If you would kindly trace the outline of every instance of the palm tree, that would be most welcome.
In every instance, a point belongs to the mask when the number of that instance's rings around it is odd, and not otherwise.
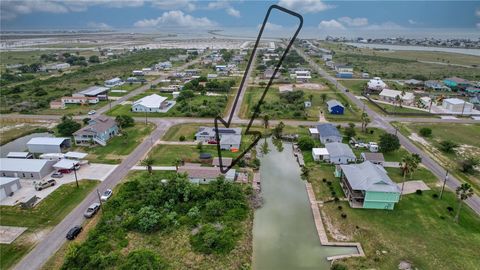
[[[141,166],[145,166],[147,170],[151,175],[152,173],[152,166],[154,162],[155,161],[151,158],[148,158],[141,160],[140,164]]]
[[[308,98],[310,102],[313,102],[314,95],[313,94],[309,94]]]
[[[262,116],[263,120],[264,128],[267,129],[268,129],[269,125],[270,116],[267,114],[263,114],[263,118]]]
[[[320,97],[321,97],[322,103],[325,103],[326,97],[327,99],[327,94],[323,93],[322,93]]]
[[[362,131],[365,132],[366,132],[367,126],[371,121],[367,113],[365,112],[363,112],[361,117],[362,127]]]
[[[403,195],[404,185],[404,184],[406,180],[406,175],[409,173],[411,173],[412,167],[412,156],[408,154],[402,157],[402,161],[400,163],[400,167],[402,171],[403,179],[401,191],[401,195]]]
[[[412,180],[413,174],[418,168],[419,163],[420,164],[422,160],[420,156],[418,154],[412,153],[410,163],[411,161],[410,168],[411,166],[410,173],[410,177]]]
[[[176,158],[174,162],[174,164],[176,168],[177,172],[178,170],[179,164],[180,166],[183,162],[182,159],[178,158]]]
[[[401,92],[400,103],[400,107],[402,107],[403,99],[406,94],[405,90],[402,90]]]
[[[454,219],[455,222],[458,223],[461,206],[462,206],[463,202],[464,201],[470,197],[473,196],[473,189],[470,184],[466,183],[463,183],[461,186],[457,187],[456,192],[459,203],[459,204],[456,215]]]

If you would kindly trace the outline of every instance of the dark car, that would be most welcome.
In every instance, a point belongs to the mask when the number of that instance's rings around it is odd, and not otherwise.
[[[75,226],[69,230],[66,236],[67,239],[69,240],[73,240],[79,235],[83,228],[80,226]]]

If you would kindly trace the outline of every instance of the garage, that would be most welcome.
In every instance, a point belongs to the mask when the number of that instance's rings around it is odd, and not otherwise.
[[[21,188],[21,186],[19,178],[13,177],[0,177],[0,200],[4,199],[9,195],[15,192]]]

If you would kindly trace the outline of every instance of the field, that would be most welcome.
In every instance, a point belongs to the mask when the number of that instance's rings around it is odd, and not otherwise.
[[[77,104],[68,104],[65,109],[42,109],[38,111],[38,114],[55,115],[86,115],[89,111],[94,110],[96,110],[105,106],[108,104],[108,101],[101,101],[96,104],[83,105]]]
[[[2,121],[0,127],[1,127],[0,136],[0,145],[3,145],[20,137],[39,132],[47,132],[48,130],[45,124],[41,123],[36,123],[32,122],[28,123],[8,122]]]
[[[458,178],[471,184],[477,192],[480,192],[480,173],[478,169],[471,173],[465,173],[459,170],[458,162],[467,157],[474,157],[478,158],[480,155],[480,125],[476,124],[457,124],[437,123],[433,124],[425,123],[397,123],[399,130],[416,144],[425,150],[433,158],[439,162]],[[439,146],[440,142],[445,140],[454,142],[459,145],[453,153],[447,153],[440,151]],[[412,139],[411,134],[413,133],[418,134],[423,126],[432,129],[432,137],[423,138],[423,141],[418,139]]]
[[[4,113],[19,111],[23,113],[28,113],[37,112],[38,110],[48,108],[49,101],[66,95],[70,95],[75,92],[82,89],[96,84],[103,85],[104,81],[116,77],[126,77],[130,76],[132,70],[142,68],[167,59],[171,56],[176,55],[183,52],[185,50],[165,49],[159,49],[157,50],[150,50],[128,53],[115,60],[110,61],[99,65],[94,65],[78,69],[73,72],[56,77],[52,77],[44,80],[28,82],[23,84],[2,89],[2,96],[0,104]],[[36,99],[30,99],[33,95]]]
[[[142,86],[142,84],[138,83],[125,83],[125,84],[111,88],[111,90],[123,90],[127,92],[115,92],[109,91],[108,95],[113,97],[122,96],[126,95],[127,94],[131,91]]]
[[[431,172],[421,166],[413,175],[413,179],[422,180],[431,187],[433,191],[424,191],[422,195],[412,194],[403,196],[393,211],[353,209],[345,202],[326,202],[320,209],[328,218],[328,228],[334,228],[336,236],[340,235],[344,236],[351,241],[360,242],[366,254],[365,258],[351,258],[338,262],[345,265],[350,269],[397,269],[400,262],[405,261],[412,263],[418,269],[475,269],[480,263],[480,259],[476,254],[480,246],[480,219],[467,207],[463,207],[458,224],[454,223],[453,218],[454,214],[448,211],[447,206],[456,209],[458,204],[453,192],[447,191],[441,200],[433,198],[432,194],[439,194],[438,182]],[[333,190],[340,198],[344,196],[339,184],[339,180],[333,176],[334,166],[323,164],[314,165],[310,172],[309,179],[313,186],[317,200],[326,200],[330,198],[332,193],[328,185],[322,179],[332,182]],[[387,168],[390,177],[397,182],[403,181],[399,168]],[[329,232],[330,240],[334,236]],[[340,215],[345,214],[345,219]]]
[[[0,206],[0,224],[8,226],[21,226],[29,228],[24,233],[11,244],[0,244],[0,268],[5,269],[9,268],[28,252],[35,244],[36,238],[47,233],[54,226],[64,218],[77,204],[81,202],[84,198],[98,183],[98,181],[88,180],[82,180],[78,189],[74,183],[67,184],[63,185],[53,192],[36,206],[33,209],[23,210],[18,207]]]
[[[126,128],[121,132],[128,134],[125,138],[122,134],[122,136],[117,136],[108,141],[107,146],[99,146],[87,147],[83,146],[81,147],[77,147],[79,151],[84,151],[90,154],[86,157],[90,162],[99,163],[118,164],[132,152],[144,139],[147,136],[151,133],[154,128],[154,125],[149,123],[148,125],[141,123],[135,123],[135,126]]]
[[[269,115],[271,119],[292,119],[318,121],[320,115],[320,111],[323,111],[326,119],[330,121],[354,121],[352,122],[359,121],[360,110],[355,106],[349,103],[344,95],[328,89],[324,90],[301,90],[304,92],[303,96],[296,100],[288,102],[288,100],[281,98],[281,94],[278,92],[278,88],[274,87],[267,92],[264,100],[264,104],[261,109],[261,112]],[[249,118],[253,112],[264,90],[260,88],[249,88],[246,93],[240,111],[240,116],[243,118]],[[335,99],[343,104],[347,103],[350,105],[345,110],[345,115],[331,115],[327,113],[326,101],[331,99]],[[303,101],[307,101],[311,98],[312,105],[310,108],[304,109]],[[325,94],[325,100],[322,99],[322,94]]]

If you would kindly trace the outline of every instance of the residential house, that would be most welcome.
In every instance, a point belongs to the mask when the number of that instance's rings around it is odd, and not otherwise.
[[[52,137],[36,137],[29,140],[26,145],[30,153],[60,153],[62,152],[71,146],[70,138]]]
[[[324,144],[334,142],[342,142],[343,137],[342,136],[336,127],[331,124],[321,124],[317,126],[317,129],[319,134],[319,138],[322,144]]]
[[[374,77],[372,80],[371,78],[367,84],[367,88],[370,90],[377,91],[381,91],[386,88],[387,88],[387,86],[380,77]]]
[[[171,62],[169,61],[164,61],[166,62],[161,62],[157,64],[155,64],[154,68],[157,70],[168,70],[172,68],[173,66]]]
[[[0,177],[12,177],[24,179],[35,179],[39,180],[43,178],[53,171],[53,164],[57,162],[52,160],[38,159],[20,159],[0,158]]]
[[[440,82],[432,80],[429,80],[424,82],[424,87],[427,89],[432,89],[436,91],[450,91],[452,90],[448,87],[444,85]]]
[[[353,73],[351,72],[337,72],[336,75],[337,78],[353,78]]]
[[[269,79],[273,76],[274,70],[272,69],[266,69],[263,73],[263,79]],[[280,75],[280,72],[277,72],[274,79],[278,79]]]
[[[114,136],[119,134],[119,129],[117,124],[115,120],[104,116],[101,116],[94,119],[91,119],[88,123],[88,125],[73,133],[75,144],[80,145],[87,145],[95,143],[105,146],[110,139]]]
[[[52,101],[51,101],[49,105],[50,105],[50,109],[64,109],[66,108],[65,103],[60,100],[54,100]]]
[[[185,72],[186,76],[190,76],[188,77],[199,75],[199,71],[196,69],[189,69],[185,70]]]
[[[227,66],[225,65],[216,65],[215,68],[216,71],[219,72],[223,71],[227,71]]]
[[[231,134],[225,134],[220,137],[220,148],[223,150],[239,149],[240,148],[241,140],[241,135]]]
[[[195,135],[195,139],[196,141],[205,143],[212,142],[216,142],[216,135],[215,128],[213,127],[207,127],[201,126],[203,127],[200,127]],[[242,129],[240,128],[225,128],[219,127],[220,128],[218,128],[220,140],[224,136],[228,135],[232,135],[241,136]]]
[[[327,101],[327,107],[330,114],[341,115],[345,114],[344,113],[344,107],[341,103],[336,100],[331,100]]]
[[[457,98],[451,98],[447,99],[444,99],[442,103],[442,107],[452,113],[471,113],[473,109],[473,104],[464,100]]]
[[[110,79],[105,81],[104,84],[105,87],[110,88],[124,84],[124,82],[121,78],[117,77]]]
[[[469,85],[470,87],[470,82],[467,80],[462,78],[456,77],[451,77],[443,80],[443,83],[448,87],[455,90],[461,90],[466,89]]]
[[[361,155],[361,160],[364,161],[369,161],[373,163],[374,164],[380,165],[384,166],[383,165],[385,161],[383,154],[381,153],[362,152]]]
[[[312,148],[312,154],[314,161],[323,161],[321,160],[328,161],[329,159],[329,153],[327,149],[328,148]]]
[[[189,165],[187,166],[182,166],[178,168],[177,173],[181,174],[186,173],[189,179],[192,183],[201,184],[207,184],[211,182],[211,181],[215,181],[218,177],[223,176],[225,177],[225,180],[233,182],[235,179],[236,173],[236,169],[230,169],[226,174],[222,174],[219,167],[211,167],[195,166]]]
[[[335,71],[339,73],[353,73],[353,67],[348,65],[341,64],[337,64],[336,66],[335,64]]]
[[[96,104],[100,101],[98,97],[62,97],[60,102],[65,105],[66,104],[78,104],[82,105],[89,104]],[[62,108],[62,106],[53,106],[56,108]]]
[[[469,94],[473,95],[471,94],[476,94],[480,93],[480,87],[472,86],[467,87],[464,91],[465,91],[465,93]]]
[[[143,70],[133,70],[132,73],[134,76],[144,76],[145,74]]]
[[[295,79],[297,83],[307,83],[309,82],[311,78],[311,74],[310,71],[306,70],[296,70],[295,73],[290,75],[292,79]]]
[[[370,77],[369,73],[363,72],[361,75],[362,78],[364,79],[368,79]]]
[[[347,164],[356,161],[356,157],[350,147],[346,144],[341,143],[337,142],[334,142],[330,143],[326,143],[325,146],[329,154],[329,157],[330,163],[335,164]]]
[[[100,100],[108,100],[108,96],[107,94],[110,88],[98,86],[92,86],[79,92],[73,94],[72,97],[96,97]]]
[[[171,103],[167,101],[167,98],[156,94],[151,94],[153,95],[146,96],[138,100],[133,102],[132,107],[132,111],[135,112],[164,112],[168,111],[168,109],[172,107]]]
[[[379,96],[381,100],[392,103],[396,103],[397,101],[397,96],[402,99],[402,104],[405,105],[413,105],[415,100],[415,97],[413,93],[409,92],[404,92],[404,95],[402,95],[402,91],[395,90],[389,89],[384,89],[380,92]]]
[[[406,80],[404,83],[407,85],[416,87],[424,85],[424,82],[419,80],[413,79],[408,79],[410,80]]]
[[[223,167],[227,167],[231,165],[233,160],[232,158],[224,157],[222,157],[222,163]],[[220,165],[220,158],[218,157],[214,157],[212,161],[212,166],[217,167],[221,166]]]
[[[332,61],[332,57],[333,58],[331,54],[323,54],[322,56],[322,60],[326,62],[328,61]]]
[[[341,173],[340,183],[345,195],[348,200],[351,207],[369,209],[382,209],[393,210],[395,204],[399,201],[401,190],[388,176],[384,168],[369,161],[364,162],[359,164],[340,165]]]

